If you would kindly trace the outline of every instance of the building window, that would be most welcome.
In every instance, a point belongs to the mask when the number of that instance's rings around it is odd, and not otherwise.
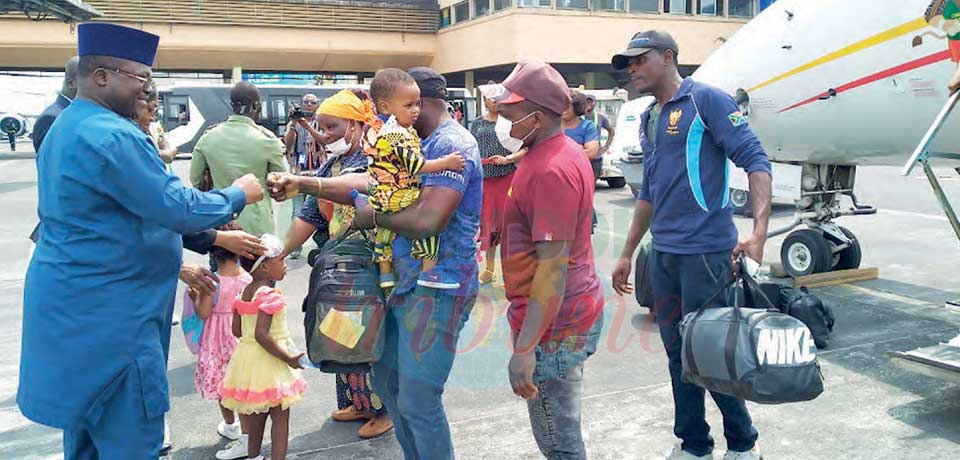
[[[454,13],[453,14],[454,20],[454,24],[460,23],[466,21],[470,19],[470,8],[469,1],[464,1],[453,6]]]
[[[692,0],[664,0],[664,11],[668,13],[675,14],[692,14]]]
[[[578,9],[585,10],[589,8],[589,0],[557,0],[557,8],[568,9]]]
[[[440,12],[440,23],[439,27],[442,28],[448,27],[452,24],[451,9],[450,7],[445,7]]]
[[[625,11],[625,0],[594,0],[594,9],[602,11]]]
[[[729,0],[729,16],[734,17],[752,18],[755,14],[755,6],[756,0]]]
[[[474,4],[473,17],[476,18],[488,15],[490,12],[490,0],[474,0]]]
[[[723,0],[699,0],[699,15],[718,16],[723,16]]]
[[[655,13],[659,13],[660,9],[659,4],[659,0],[630,0],[630,12]]]
[[[513,1],[511,0],[494,0],[494,12],[499,11],[510,8],[512,7]]]
[[[551,0],[517,0],[518,7],[551,7]]]

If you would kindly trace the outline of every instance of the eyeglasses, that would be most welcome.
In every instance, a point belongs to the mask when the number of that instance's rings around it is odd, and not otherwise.
[[[134,79],[139,81],[142,85],[147,86],[152,85],[153,81],[152,78],[144,77],[124,71],[119,69],[113,68],[107,68],[103,67],[104,70],[109,70]]]

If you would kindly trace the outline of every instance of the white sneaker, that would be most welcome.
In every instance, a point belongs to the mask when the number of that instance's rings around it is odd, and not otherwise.
[[[755,445],[750,451],[744,452],[740,452],[732,451],[728,450],[723,457],[723,460],[763,460],[763,456],[759,452],[758,446]]]
[[[241,437],[242,433],[240,425],[236,423],[229,425],[222,421],[218,424],[217,430],[218,434],[230,440],[237,440]]]
[[[683,450],[680,444],[673,446],[672,450],[656,458],[655,460],[713,460],[714,458],[712,453],[702,456],[696,456],[688,452]]]
[[[238,440],[231,442],[226,445],[224,450],[218,451],[215,456],[219,460],[228,460],[243,459],[247,458],[248,446],[248,435],[241,435]]]

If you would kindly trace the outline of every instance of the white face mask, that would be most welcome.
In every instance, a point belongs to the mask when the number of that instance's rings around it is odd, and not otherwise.
[[[346,134],[345,136],[325,146],[328,154],[333,157],[337,157],[349,153],[352,146],[345,141]],[[353,132],[352,129],[347,135]]]
[[[326,150],[330,156],[335,157],[345,154],[349,151],[350,145],[342,138],[338,139],[338,140],[326,145]]]
[[[511,134],[512,128],[515,124],[523,121],[530,117],[537,112],[533,112],[513,123],[501,115],[499,116],[495,125],[495,130],[498,140],[505,149],[512,153],[515,153],[522,149],[524,141],[532,135],[536,130],[536,128],[530,131],[524,138],[520,139],[514,138]]]

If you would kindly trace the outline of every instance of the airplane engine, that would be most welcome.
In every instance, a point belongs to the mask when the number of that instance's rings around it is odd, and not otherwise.
[[[26,132],[27,125],[25,117],[15,114],[3,113],[5,114],[0,114],[0,131],[5,137],[12,133],[16,137],[23,136]]]

